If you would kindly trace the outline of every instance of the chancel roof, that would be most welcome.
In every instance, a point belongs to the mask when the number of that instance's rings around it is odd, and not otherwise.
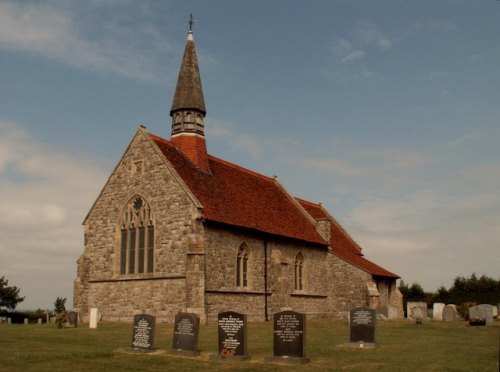
[[[359,247],[333,217],[320,205],[296,198],[287,193],[276,179],[264,176],[208,154],[210,172],[200,170],[169,141],[149,133],[148,134],[202,206],[204,219],[208,221],[315,244],[326,247],[330,245],[331,252],[341,257],[352,264],[376,276],[399,278],[398,276],[365,259]],[[315,228],[314,220],[329,219],[331,227],[331,238],[329,242],[322,238]]]

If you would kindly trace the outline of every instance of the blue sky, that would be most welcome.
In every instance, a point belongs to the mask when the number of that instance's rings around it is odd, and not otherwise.
[[[52,308],[57,296],[67,297],[72,307],[72,284],[83,245],[82,221],[140,123],[144,123],[149,131],[169,139],[171,102],[186,37],[189,12],[196,18],[194,32],[207,109],[206,131],[209,153],[269,176],[276,175],[292,194],[316,202],[322,202],[364,249],[366,257],[395,272],[408,283],[419,282],[427,291],[450,285],[457,275],[485,274],[499,279],[500,246],[500,2],[491,0],[351,1],[148,1],[90,0],[0,1],[0,272],[27,297],[21,308]]]

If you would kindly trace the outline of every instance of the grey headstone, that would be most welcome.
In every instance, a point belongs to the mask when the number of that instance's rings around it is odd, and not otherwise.
[[[225,358],[235,357],[240,358],[244,358],[248,357],[247,350],[247,324],[246,315],[235,312],[229,311],[218,314],[218,352],[220,357]]]
[[[284,312],[275,313],[273,317],[273,349],[275,357],[283,357],[302,358],[306,357],[305,349],[306,323],[306,318],[304,314],[292,311],[282,311]]]
[[[444,303],[434,303],[433,306],[433,312],[432,319],[435,320],[439,320],[439,321],[443,320],[443,312],[445,305]]]
[[[494,319],[493,316],[493,306],[488,304],[482,304],[469,308],[469,319],[484,319],[486,322],[486,324],[492,324]]]
[[[139,314],[134,316],[133,330],[132,345],[132,349],[140,351],[151,351],[154,346],[155,322],[155,317],[147,314]]]
[[[424,302],[408,302],[407,305],[407,318],[410,319],[415,320],[414,314],[420,315],[420,319],[422,319],[426,318],[427,310],[427,304]],[[415,313],[416,309],[421,309],[416,313]]]
[[[451,305],[446,305],[443,310],[443,321],[448,322],[453,321],[457,319],[457,312],[456,307],[457,306],[449,304]]]
[[[376,315],[375,310],[368,308],[364,307],[361,307],[350,310],[350,342],[353,343],[371,344],[375,344]]]
[[[7,324],[11,324],[12,320],[11,318],[7,318]]]
[[[24,318],[24,323],[25,325],[28,324],[28,318]]]
[[[40,318],[37,319],[37,324],[42,324],[42,319]]]
[[[198,316],[196,314],[188,313],[180,313],[175,316],[174,330],[173,343],[173,349],[176,350],[189,352],[193,354],[199,354],[197,348],[198,344],[199,326],[200,321]]]

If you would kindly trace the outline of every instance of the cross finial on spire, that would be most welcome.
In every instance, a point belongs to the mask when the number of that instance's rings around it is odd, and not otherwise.
[[[194,23],[194,20],[192,15],[190,12],[190,18],[188,23],[189,25],[189,32],[192,32],[192,28]]]

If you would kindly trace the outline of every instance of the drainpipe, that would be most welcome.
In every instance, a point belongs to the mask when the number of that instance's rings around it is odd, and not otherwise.
[[[269,321],[268,312],[268,305],[267,292],[268,284],[267,286],[268,276],[268,272],[267,265],[268,261],[267,252],[267,240],[264,240],[264,308],[265,322]]]

